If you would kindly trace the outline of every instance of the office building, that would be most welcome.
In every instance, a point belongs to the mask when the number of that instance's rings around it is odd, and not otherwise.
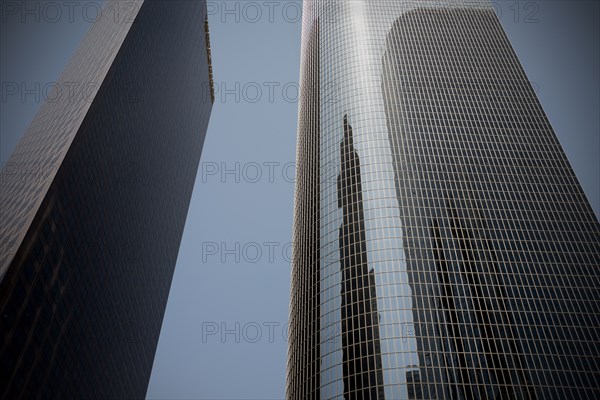
[[[287,386],[288,399],[594,399],[600,397],[600,298],[599,294],[600,226],[527,77],[489,2],[456,0],[338,1],[315,0],[304,3],[293,247]]]
[[[57,82],[55,90],[71,87],[69,97],[51,93],[41,108],[2,171],[0,211],[2,251],[0,257],[1,372],[0,397],[8,399],[27,398],[141,398],[145,396],[190,200],[213,102],[212,73],[206,3],[202,1],[172,1],[150,0],[130,2],[108,1],[99,20],[93,24]]]

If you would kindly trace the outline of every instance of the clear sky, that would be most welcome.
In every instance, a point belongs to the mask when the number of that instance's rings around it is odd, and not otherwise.
[[[151,399],[277,399],[284,397],[286,350],[285,332],[288,314],[291,238],[300,43],[300,1],[215,1],[209,3],[213,63],[217,93],[194,192],[147,395]],[[495,2],[500,19],[597,215],[600,215],[600,79],[599,37],[600,5],[594,1]],[[92,21],[81,13],[87,3],[100,4],[104,1],[77,1],[80,7],[71,20],[66,12],[55,21],[10,15],[1,10],[1,84],[18,83],[41,88],[57,79]],[[34,96],[5,96],[4,85],[0,117],[0,161],[5,163],[42,102]],[[88,16],[93,16],[94,6],[87,7]],[[65,11],[65,2],[58,2]]]

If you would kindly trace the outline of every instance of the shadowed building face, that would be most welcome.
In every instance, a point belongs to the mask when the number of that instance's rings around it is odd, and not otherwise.
[[[97,92],[70,102],[49,102],[43,105],[2,172],[0,212],[2,243],[10,243],[10,247],[3,246],[0,262],[0,313],[2,320],[0,388],[1,398],[141,398],[145,396],[186,216],[212,106],[210,54],[205,1],[149,1],[137,2],[135,19],[115,20],[110,12],[93,25],[60,78],[57,87],[69,82],[96,84]]]

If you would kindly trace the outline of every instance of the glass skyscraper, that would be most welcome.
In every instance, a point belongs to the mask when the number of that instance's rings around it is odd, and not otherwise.
[[[304,1],[290,316],[287,386],[288,399],[595,399],[600,397],[600,226],[490,3],[481,1],[439,0],[366,0],[336,1]]]
[[[206,1],[151,0],[130,2],[108,1],[60,78],[54,90],[70,88],[69,96],[51,93],[17,147],[2,170],[0,192],[1,249],[0,258],[0,399],[144,398],[146,391],[214,96]]]

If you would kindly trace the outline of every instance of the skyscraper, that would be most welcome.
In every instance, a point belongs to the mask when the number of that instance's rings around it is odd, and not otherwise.
[[[421,1],[313,0],[304,3],[300,91],[287,384],[288,399],[592,399],[600,397],[600,314],[599,275],[600,255],[600,226],[490,3],[482,1],[442,0]]]
[[[181,238],[213,102],[212,73],[206,3],[202,1],[172,1],[148,0],[132,2],[109,1],[63,72],[48,100],[41,108],[11,157],[2,170],[0,211],[2,251],[0,255],[1,398],[141,398],[145,396]],[[56,91],[70,88],[68,97]]]

